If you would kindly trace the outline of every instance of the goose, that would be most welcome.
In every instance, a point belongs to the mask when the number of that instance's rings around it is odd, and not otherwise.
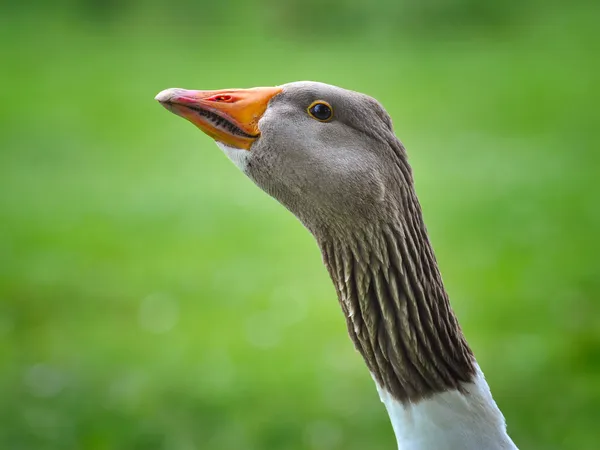
[[[303,81],[268,87],[200,91],[174,88],[161,91],[155,99],[170,111],[188,120],[213,139],[234,164],[259,187],[293,213],[315,238],[336,291],[352,342],[366,363],[390,419],[399,450],[505,450],[517,448],[507,433],[505,420],[492,395],[482,372],[451,308],[424,222],[405,148],[395,135],[390,116],[378,101],[367,95],[323,83]]]

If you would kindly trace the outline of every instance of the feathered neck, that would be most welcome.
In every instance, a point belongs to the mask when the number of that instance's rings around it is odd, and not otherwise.
[[[315,233],[327,268],[334,283],[346,319],[350,337],[363,357],[376,383],[382,400],[387,408],[400,448],[404,450],[447,449],[473,450],[478,449],[501,450],[516,449],[506,432],[504,418],[493,400],[488,386],[466,341],[451,307],[423,221],[421,208],[410,184],[402,193],[402,206],[394,220],[382,221],[375,219],[352,231]]]
[[[410,203],[411,209],[393,223],[380,223],[376,221],[357,231],[346,233],[343,237],[331,236],[319,242],[325,262],[335,286],[347,322],[349,334],[376,381],[400,402],[414,402],[440,392],[460,388],[462,383],[473,381],[475,373],[475,360],[451,308],[421,216],[420,208],[415,196]]]

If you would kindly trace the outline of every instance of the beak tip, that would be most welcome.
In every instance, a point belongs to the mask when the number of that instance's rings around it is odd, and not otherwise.
[[[155,96],[155,100],[156,100],[161,103],[166,103],[173,99],[174,96],[177,90],[172,88],[171,89],[167,89],[160,92]]]

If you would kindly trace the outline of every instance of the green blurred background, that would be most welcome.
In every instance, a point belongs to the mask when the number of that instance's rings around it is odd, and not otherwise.
[[[600,9],[597,2],[437,0],[367,1],[263,0],[177,1],[36,0],[1,4],[0,17],[0,450],[393,449],[396,441],[369,374],[346,336],[345,323],[315,243],[295,218],[246,179],[201,131],[162,109],[152,98],[165,87],[208,89],[280,84],[303,79],[323,81],[370,94],[385,104],[410,155],[425,216],[452,302],[518,445],[524,449],[598,449],[600,444],[600,244],[599,130]]]

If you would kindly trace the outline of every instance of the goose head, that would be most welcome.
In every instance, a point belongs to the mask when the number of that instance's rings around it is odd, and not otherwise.
[[[397,212],[385,205],[402,205],[398,198],[402,184],[411,182],[405,152],[393,133],[391,119],[379,102],[364,94],[317,82],[295,82],[272,88],[208,91],[191,91],[179,89],[169,89],[160,93],[156,99],[171,111],[187,119],[215,140],[217,144],[238,167],[261,188],[291,211],[317,236],[361,229],[376,218],[384,221]],[[398,172],[398,166],[404,168],[405,176]]]
[[[455,388],[472,377],[474,369],[471,353],[451,311],[427,236],[404,148],[394,134],[390,117],[381,105],[369,96],[337,87],[315,82],[296,82],[276,87],[241,90],[197,91],[170,89],[160,93],[156,99],[173,112],[184,117],[214,139],[233,162],[260,187],[296,215],[316,238],[346,318],[349,334],[377,382],[401,400],[414,400],[448,388]],[[444,311],[435,318],[441,322],[429,332],[426,327],[432,311]],[[416,313],[405,307],[413,303]],[[422,328],[421,337],[414,333]]]

